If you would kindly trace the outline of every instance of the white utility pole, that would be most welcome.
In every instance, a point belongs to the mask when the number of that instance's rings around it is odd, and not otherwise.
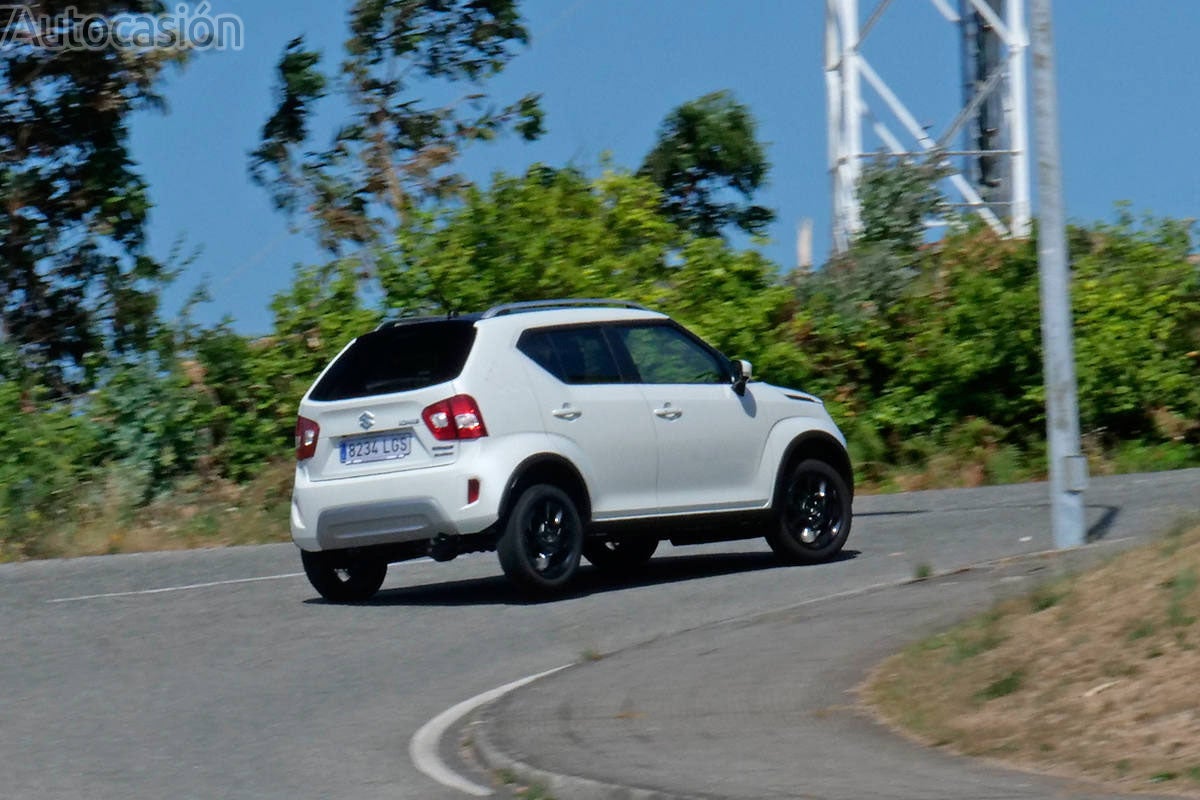
[[[1042,331],[1053,538],[1057,548],[1077,547],[1085,542],[1086,528],[1083,499],[1088,477],[1087,462],[1081,452],[1070,293],[1070,275],[1065,231],[1051,6],[1051,0],[1030,0],[1034,87],[1034,107],[1039,187],[1039,216],[1038,243]]]

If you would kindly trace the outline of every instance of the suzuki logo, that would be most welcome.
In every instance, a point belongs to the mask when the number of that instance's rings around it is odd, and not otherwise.
[[[360,426],[364,430],[369,430],[375,425],[375,416],[370,411],[366,411],[358,418]]]

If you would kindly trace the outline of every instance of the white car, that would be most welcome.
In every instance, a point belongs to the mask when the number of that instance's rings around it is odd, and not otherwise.
[[[582,556],[601,569],[631,569],[649,560],[661,539],[677,545],[765,536],[777,555],[790,562],[827,561],[841,550],[851,529],[853,481],[845,440],[819,398],[752,380],[749,362],[732,361],[663,314],[621,301],[568,300],[515,303],[472,315],[392,321],[350,343],[325,369],[301,402],[296,430],[297,465],[290,526],[311,583],[325,599],[336,602],[363,601],[378,592],[390,563],[426,556],[445,562],[465,552],[497,551],[505,575],[524,588],[543,592],[563,588],[576,574]]]

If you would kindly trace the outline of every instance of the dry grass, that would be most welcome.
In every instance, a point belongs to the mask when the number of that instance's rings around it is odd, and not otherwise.
[[[959,444],[935,446],[915,464],[897,466],[855,458],[857,492],[861,494],[876,494],[952,488],[969,488],[1047,480],[1045,453],[1023,451],[1015,446],[992,442],[975,446]],[[1173,441],[1154,444],[1127,442],[1108,448],[1094,436],[1084,436],[1084,450],[1088,458],[1089,472],[1093,477],[1181,469],[1200,465],[1200,449],[1188,441]]]
[[[288,540],[289,508],[294,465],[287,462],[268,466],[260,476],[244,486],[221,480],[192,479],[175,487],[171,493],[144,506],[131,493],[130,482],[115,474],[102,484],[87,486],[64,519],[55,520],[46,535],[38,540],[34,550],[16,556],[40,558],[66,557],[265,543]]]
[[[1146,790],[1200,795],[1200,592],[1200,526],[1179,526],[1159,542],[1125,554],[1095,571],[1047,584],[1030,596],[1004,603],[992,611],[953,630],[917,644],[879,666],[864,695],[891,722],[929,744],[948,747],[965,754],[998,758],[1023,766],[1112,783],[1122,790]]]

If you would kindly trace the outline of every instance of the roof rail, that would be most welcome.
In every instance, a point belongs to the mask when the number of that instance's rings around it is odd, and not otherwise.
[[[648,311],[652,310],[640,304],[622,300],[585,298],[579,299],[572,299],[527,301],[510,303],[496,306],[488,310],[481,315],[480,319],[489,319],[502,316],[533,311],[565,308],[588,307],[598,307],[621,308]]]
[[[455,311],[449,314],[435,315],[421,315],[403,316],[382,322],[376,329],[377,331],[410,325],[436,321],[459,320],[473,321],[479,319],[479,314],[460,314]]]

